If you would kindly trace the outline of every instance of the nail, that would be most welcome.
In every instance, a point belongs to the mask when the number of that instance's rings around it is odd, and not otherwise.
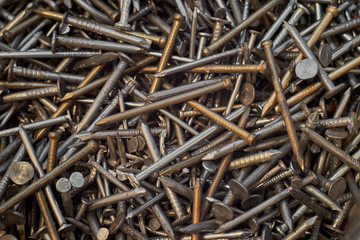
[[[286,189],[270,198],[269,198],[262,203],[255,207],[247,211],[243,214],[221,225],[215,232],[216,233],[221,233],[231,229],[240,224],[259,213],[266,209],[267,207],[271,206],[284,199],[290,195],[290,188],[286,188]],[[315,176],[309,176],[305,178],[304,178],[302,182],[304,186],[309,184],[313,181],[314,181]]]
[[[298,163],[302,170],[304,170],[304,161],[302,153],[299,146],[299,141],[296,132],[294,124],[291,118],[291,114],[290,114],[288,105],[286,103],[286,99],[284,94],[282,88],[280,81],[280,78],[276,69],[275,61],[272,52],[271,48],[272,46],[272,42],[267,41],[262,43],[262,47],[263,47],[269,63],[271,72],[273,86],[275,90],[276,94],[277,100],[281,109],[281,111],[285,124],[286,129],[289,136],[292,148],[296,158],[297,163]]]
[[[317,65],[318,65],[318,76],[326,88],[328,92],[325,96],[327,98],[331,97],[337,94],[343,87],[341,84],[336,87],[335,86],[321,65],[317,60],[317,59],[311,50],[307,45],[307,44],[302,38],[297,30],[292,26],[285,22],[284,23],[285,27],[287,30],[289,34],[294,40],[297,44],[297,45],[305,56],[310,59],[315,60]]]
[[[119,22],[115,23],[115,27],[121,30],[124,30],[129,31],[131,27],[129,23],[128,22],[130,7],[131,0],[124,0],[121,5],[121,13]]]
[[[283,239],[290,240],[296,239],[313,226],[315,222],[318,217],[316,216],[313,217],[306,220],[300,225],[291,233]]]
[[[93,32],[118,39],[143,48],[149,49],[151,44],[142,38],[129,35],[118,31],[112,28],[105,25],[93,22],[80,18],[68,15],[64,15],[59,13],[42,10],[38,9],[33,11],[35,13],[45,18],[54,19],[52,20],[62,21],[66,24],[72,25],[74,27]]]
[[[47,230],[52,240],[53,239],[60,239],[60,238],[56,229],[54,221],[51,216],[49,207],[48,207],[45,196],[42,190],[40,188],[39,191],[35,192],[35,194],[39,207],[44,218]]]
[[[198,179],[197,177],[194,188],[194,193],[192,218],[192,223],[195,224],[199,222],[200,222],[200,216],[201,202],[202,190],[199,177]],[[197,233],[193,233],[192,235],[192,239],[199,239],[199,234]]]
[[[305,133],[309,138],[312,141],[329,152],[342,161],[350,166],[351,168],[360,170],[360,166],[356,159],[355,159],[348,154],[342,150],[338,148],[324,138],[314,131],[313,131],[309,129],[300,127],[301,131]]]
[[[305,13],[308,15],[310,14],[309,10],[301,4],[300,3],[296,3],[297,8],[293,14],[291,16],[288,21],[289,24],[292,25],[296,25],[296,24],[299,20]],[[281,44],[286,37],[287,36],[287,32],[286,29],[283,28],[276,37],[273,42],[274,49]]]
[[[143,49],[137,46],[132,45],[128,44],[124,44],[113,42],[98,40],[89,40],[84,38],[70,37],[69,37],[58,35],[57,36],[55,31],[53,34],[52,48],[54,49],[59,45],[70,47],[79,47],[89,49],[109,51],[117,52],[130,53],[139,53],[144,50]]]
[[[88,208],[87,206],[87,211],[90,211],[98,208],[103,207],[107,205],[117,203],[115,202],[123,201],[127,200],[144,196],[146,190],[142,188],[138,188],[136,189],[130,190],[123,192],[115,194],[113,194],[110,196],[105,197],[94,200],[90,202]]]
[[[128,64],[126,60],[120,60],[115,69],[110,76],[98,94],[94,102],[84,116],[81,121],[77,126],[77,133],[80,132],[86,128],[95,117],[100,107],[104,101],[108,96],[109,93],[115,85],[117,81],[118,81],[124,70],[127,66]]]
[[[229,32],[223,36],[214,43],[203,49],[203,53],[206,57],[207,56],[211,55],[213,52],[221,47],[229,41],[236,36],[242,31],[247,28],[250,24],[263,16],[270,10],[283,1],[279,0],[271,0],[265,5],[259,9],[245,20],[242,22]]]
[[[56,161],[56,154],[58,146],[58,143],[61,137],[62,133],[62,131],[54,131],[56,132],[51,132],[48,134],[49,140],[49,149],[48,158],[47,169],[47,173],[51,172],[54,167],[55,167]]]
[[[41,178],[45,177],[46,176],[44,173],[35,153],[35,151],[31,143],[31,141],[29,137],[23,128],[20,125],[19,129],[19,133],[22,139],[25,146],[25,148],[33,164],[36,171],[40,178],[37,182],[39,182]],[[67,224],[55,200],[55,198],[51,189],[49,185],[48,185],[46,186],[45,187],[45,192],[47,196],[48,200],[53,211],[57,221],[60,227],[57,231],[62,232],[68,231],[71,226],[70,224]]]
[[[34,169],[30,163],[23,161],[19,161],[17,162],[13,162],[10,167],[8,175],[12,181],[13,182],[18,185],[23,185],[30,181],[34,176]]]
[[[291,232],[293,229],[293,223],[290,210],[288,204],[287,200],[285,199],[280,202],[280,211],[284,222],[289,228]],[[275,185],[275,189],[277,193],[280,193],[284,189],[282,183],[278,183]]]
[[[234,49],[228,51],[213,55],[213,56],[203,58],[189,63],[185,63],[175,67],[160,71],[153,76],[157,77],[164,77],[173,74],[177,73],[196,68],[215,61],[220,60],[227,57],[233,56],[239,53],[240,49]]]
[[[173,48],[176,41],[176,38],[178,34],[180,27],[182,23],[185,19],[185,17],[181,15],[176,13],[173,20],[174,20],[172,28],[170,33],[168,36],[166,44],[163,51],[163,54],[159,61],[156,73],[163,71],[165,68],[167,64]],[[153,93],[158,90],[161,84],[161,80],[159,76],[155,76],[150,88],[149,91],[150,94]]]
[[[331,211],[328,210],[315,201],[313,200],[306,194],[300,190],[296,188],[292,187],[290,187],[290,191],[291,195],[292,196],[296,199],[300,201],[306,206],[313,211],[320,217],[324,219],[330,220],[332,218],[331,214],[332,215]]]
[[[228,170],[229,171],[245,167],[253,165],[258,164],[269,161],[275,158],[279,155],[281,154],[281,152],[277,150],[270,150],[262,152],[261,152],[246,156],[241,158],[237,158],[232,160],[229,165]]]
[[[125,119],[126,119],[158,109],[162,108],[189,100],[205,94],[207,94],[224,88],[228,88],[231,83],[228,79],[226,79],[220,83],[216,83],[210,86],[202,88],[201,90],[194,90],[184,94],[180,96],[171,97],[164,100],[156,101],[158,102],[148,104],[142,107],[135,108],[122,113],[113,115],[109,117],[103,119],[96,124],[101,125],[107,124]]]
[[[13,197],[9,199],[4,203],[0,207],[0,214],[2,214],[11,208],[18,203],[43,187],[47,184],[57,176],[61,174],[64,171],[72,166],[77,162],[82,159],[89,154],[97,150],[98,146],[94,141],[89,141],[87,145],[83,148],[73,155],[68,159],[56,167],[50,172],[41,177],[35,182],[25,188]]]

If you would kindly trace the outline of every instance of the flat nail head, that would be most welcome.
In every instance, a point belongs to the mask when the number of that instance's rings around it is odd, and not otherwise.
[[[67,192],[71,189],[71,185],[70,181],[66,178],[61,178],[57,181],[56,186],[56,188],[58,192],[62,193],[66,193]]]
[[[229,206],[224,204],[225,203],[219,202],[221,203],[214,203],[212,207],[211,212],[216,219],[224,220],[226,221],[230,220],[234,218],[234,214],[230,207]]]
[[[328,190],[328,196],[333,199],[337,199],[338,198],[345,192],[346,186],[346,182],[344,178],[340,177],[340,178],[335,179],[331,184]]]
[[[332,61],[332,49],[330,45],[328,44],[324,44],[319,47],[318,58],[319,61],[323,67],[325,67],[329,66]]]
[[[85,181],[83,176],[82,173],[78,172],[73,172],[70,176],[69,180],[70,180],[71,185],[76,188],[79,188],[83,186]]]
[[[342,92],[343,89],[346,88],[346,84],[344,83],[340,83],[342,84],[339,84],[332,89],[326,92],[324,95],[325,98],[328,99],[336,95],[341,92]]]
[[[256,206],[261,203],[264,199],[262,195],[258,194],[254,194],[250,196],[246,199],[241,202],[241,208],[245,210],[248,210]]]
[[[229,186],[232,192],[233,193],[238,196],[243,200],[247,199],[249,196],[249,192],[247,188],[237,180],[235,179],[233,179],[229,181]]]
[[[296,63],[295,72],[297,77],[304,80],[312,79],[313,78],[317,75],[318,71],[318,66],[314,60],[310,59],[302,59],[297,65]]]
[[[19,185],[23,185],[30,181],[34,176],[34,169],[30,163],[24,161],[20,161],[12,164],[9,169],[9,174],[10,178],[15,184]]]

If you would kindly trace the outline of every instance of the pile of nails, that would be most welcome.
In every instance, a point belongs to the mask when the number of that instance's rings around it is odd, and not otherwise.
[[[359,228],[358,221],[349,217],[360,205],[360,136],[359,132],[360,106],[359,82],[360,68],[360,2],[352,0],[117,0],[0,0],[0,239],[72,239],[117,239],[159,240],[176,239],[251,239],[255,240],[287,239],[336,239],[348,234],[350,228]]]

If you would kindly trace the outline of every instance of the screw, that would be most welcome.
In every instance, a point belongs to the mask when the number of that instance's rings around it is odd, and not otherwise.
[[[224,18],[226,14],[226,10],[224,7],[220,7],[216,9],[214,13],[214,17],[213,17],[209,19],[216,21],[214,23],[211,41],[210,40],[210,44],[212,44],[218,40],[221,36],[223,32],[224,25],[230,23],[229,21],[225,20],[224,19]]]
[[[169,178],[165,177],[159,177],[159,179],[163,185],[164,187],[168,187],[169,188],[175,192],[181,195],[190,200],[192,200],[194,195],[194,191],[179,183]]]
[[[284,179],[290,176],[292,176],[300,173],[300,168],[299,170],[298,166],[294,163],[292,161],[290,166],[286,171],[282,172],[281,172],[273,177],[263,182],[259,185],[256,188],[256,189],[261,190],[266,188],[269,186],[279,182]],[[235,186],[234,187],[235,189]]]

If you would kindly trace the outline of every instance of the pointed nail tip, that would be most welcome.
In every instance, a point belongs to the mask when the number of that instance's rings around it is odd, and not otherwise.
[[[264,117],[270,110],[270,109],[266,104],[263,108],[263,109],[261,113],[261,117]]]
[[[217,234],[219,234],[223,232],[223,229],[218,228],[214,233]]]
[[[106,121],[103,120],[105,119],[98,121],[95,125],[99,126],[100,125],[106,124]]]
[[[215,157],[214,156],[213,154],[207,154],[209,155],[205,155],[205,156],[200,159],[202,160],[211,160]]]
[[[165,77],[166,75],[166,73],[162,72],[155,74],[154,77]]]

